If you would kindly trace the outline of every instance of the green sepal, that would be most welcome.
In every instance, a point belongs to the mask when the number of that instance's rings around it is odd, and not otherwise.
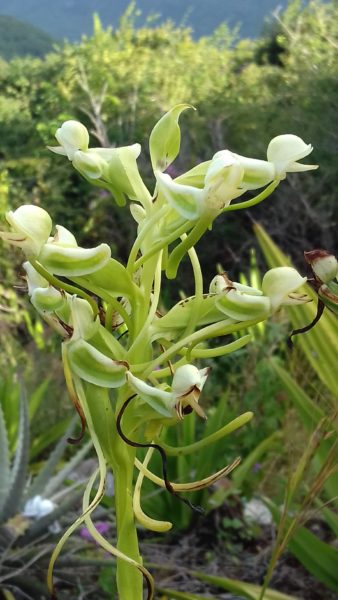
[[[114,297],[121,296],[128,298],[133,297],[136,287],[130,275],[123,265],[114,259],[111,258],[103,267],[94,272],[87,275],[72,277],[72,281],[95,293],[98,293],[99,289],[106,290]]]
[[[83,339],[80,339],[74,342],[70,342],[68,348],[68,357],[70,366],[72,371],[83,380],[100,387],[113,388],[121,387],[126,382],[126,372],[128,368],[128,363],[121,361],[115,361],[105,355]]]
[[[213,294],[207,294],[201,299],[196,299],[194,295],[181,301],[171,308],[167,314],[162,317],[155,320],[152,325],[152,339],[156,338],[160,334],[164,335],[169,334],[173,335],[179,330],[185,329],[194,315],[194,319],[197,327],[202,326],[222,320],[224,316],[223,312],[216,307],[217,296]]]
[[[211,163],[211,160],[200,163],[185,173],[174,179],[175,183],[178,183],[198,188],[203,189],[205,180],[205,176],[208,169]]]
[[[150,134],[149,145],[152,166],[154,171],[164,171],[175,159],[179,153],[181,136],[180,129],[178,122],[180,116],[183,111],[190,108],[195,108],[188,104],[178,104],[165,114],[157,123]]]
[[[108,262],[111,256],[111,252],[110,247],[106,244],[101,244],[95,248],[87,249],[79,247],[65,247],[52,243],[46,243],[39,256],[39,261],[47,270],[56,275],[71,276],[78,276],[90,274],[100,269]]]
[[[109,188],[116,200],[118,204],[125,204],[125,196],[132,200],[136,200],[144,204],[144,201],[150,200],[150,194],[142,180],[138,168],[136,160],[140,153],[140,147],[138,143],[133,145],[119,148],[115,148],[109,161],[107,176],[109,184]]]
[[[245,321],[260,318],[264,319],[269,316],[271,309],[271,304],[269,298],[266,296],[262,296],[243,294],[235,290],[231,290],[228,292],[220,293],[216,301],[216,307],[224,314],[238,321]]]
[[[31,301],[34,307],[39,311],[54,312],[62,309],[66,301],[65,296],[53,287],[49,286],[49,287],[40,288],[36,288],[33,292],[31,296]]]

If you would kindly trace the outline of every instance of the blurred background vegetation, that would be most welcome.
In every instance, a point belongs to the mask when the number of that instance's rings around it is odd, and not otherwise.
[[[54,221],[72,229],[82,245],[109,242],[118,258],[125,262],[136,230],[126,210],[114,206],[108,194],[89,186],[64,159],[51,154],[45,147],[54,144],[54,132],[65,119],[80,119],[90,130],[93,146],[115,146],[141,142],[140,170],[152,188],[148,149],[148,134],[161,115],[176,103],[189,102],[198,109],[182,116],[182,148],[171,174],[180,174],[224,147],[240,154],[264,159],[269,139],[283,133],[294,133],[315,147],[310,161],[320,165],[319,172],[290,175],[269,200],[247,211],[234,212],[218,220],[197,247],[207,283],[213,278],[218,263],[236,280],[242,275],[249,281],[282,260],[259,228],[253,233],[253,223],[260,223],[280,248],[304,273],[303,252],[320,246],[337,255],[338,131],[336,127],[338,106],[338,2],[311,1],[305,8],[296,0],[255,40],[240,39],[224,24],[211,35],[195,40],[189,30],[168,24],[135,28],[135,10],[127,11],[116,30],[105,29],[95,16],[93,36],[56,46],[46,37],[41,37],[41,54],[51,49],[42,59],[26,45],[31,55],[5,60],[12,54],[0,45],[0,213],[24,203],[38,204],[50,211]],[[333,376],[338,335],[335,319],[325,321],[315,341],[296,342],[293,352],[288,351],[285,340],[292,327],[299,327],[291,313],[284,312],[255,334],[255,344],[214,363],[214,382],[209,389],[209,430],[247,410],[256,412],[251,424],[196,463],[196,457],[183,457],[169,474],[174,479],[188,479],[217,469],[240,454],[246,460],[231,484],[195,498],[209,510],[230,505],[227,525],[216,519],[217,526],[223,533],[231,549],[236,501],[229,502],[230,496],[242,499],[265,494],[275,506],[281,504],[286,483],[309,443],[309,437],[324,417],[330,421],[325,426],[330,429],[338,395]],[[0,343],[1,399],[3,414],[19,370],[23,374],[29,398],[48,377],[48,390],[30,422],[32,436],[43,441],[27,467],[35,474],[48,456],[48,446],[65,430],[72,410],[65,393],[56,342],[28,305],[16,250],[7,250],[0,255]],[[172,511],[177,529],[191,527],[192,515],[162,492],[154,497],[149,485],[147,500],[148,513],[160,517]],[[332,446],[326,446],[313,466],[309,458],[303,486],[291,509],[301,511],[313,482],[327,463]],[[186,444],[205,433],[191,416],[177,432],[169,432],[167,444]],[[187,296],[193,289],[188,262],[181,266],[179,283],[166,289],[166,298],[178,298],[180,287]],[[331,590],[338,591],[338,580],[318,570],[308,559],[305,567]],[[325,543],[338,535],[337,516],[330,512],[325,512]],[[312,542],[302,536],[294,553],[298,557]],[[338,481],[324,492],[324,504],[334,496]],[[42,437],[45,429],[60,424],[50,437]],[[0,26],[5,31],[12,23],[1,19]],[[311,314],[304,313],[304,325],[311,320]],[[108,586],[103,572],[102,589]],[[321,359],[315,354],[321,343]]]

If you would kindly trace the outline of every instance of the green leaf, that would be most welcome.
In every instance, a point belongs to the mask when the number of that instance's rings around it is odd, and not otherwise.
[[[2,408],[0,403],[0,521],[1,523],[2,509],[6,503],[10,481],[10,471],[9,448],[8,439],[5,421]]]
[[[202,596],[194,594],[183,592],[179,592],[175,590],[164,588],[158,587],[158,585],[156,589],[158,593],[165,594],[165,597],[158,599],[161,600],[211,600],[210,597]]]
[[[30,420],[32,420],[36,412],[39,407],[48,387],[50,383],[50,379],[45,379],[38,387],[30,396],[29,403],[29,414]]]
[[[178,104],[165,114],[158,122],[155,126],[150,135],[149,144],[151,160],[154,172],[159,170],[163,172],[175,159],[179,153],[181,136],[180,128],[178,122],[180,116],[183,111],[189,108],[195,108],[188,104]]]
[[[293,337],[293,342],[304,354],[310,364],[323,382],[332,393],[333,406],[336,410],[338,403],[338,380],[336,376],[336,352],[338,336],[338,319],[335,315],[326,310],[320,320],[314,328],[304,334],[300,334]],[[305,285],[303,289],[309,297],[313,299],[313,302],[296,307],[287,307],[288,314],[294,329],[302,328],[312,322],[316,314],[317,299],[317,295],[309,285]],[[272,267],[282,266],[291,264],[287,256],[283,254],[261,226],[256,224],[254,228],[255,233],[268,265]]]
[[[64,436],[59,441],[49,456],[42,469],[34,480],[32,484],[28,489],[25,495],[25,501],[37,495],[43,495],[46,486],[52,477],[54,471],[62,456],[67,445],[67,440],[71,435],[78,416],[74,416],[70,423]]]
[[[238,489],[242,489],[243,483],[252,469],[255,463],[259,462],[260,457],[276,443],[280,436],[279,432],[276,432],[263,440],[258,446],[254,448],[241,464],[234,471],[232,475],[232,486],[228,488],[221,488],[217,490],[208,498],[208,506],[211,511],[223,504],[227,496],[234,491],[234,488]]]
[[[228,590],[235,593],[241,594],[244,598],[248,598],[250,600],[258,600],[260,599],[262,587],[260,586],[232,579],[208,575],[200,572],[192,571],[189,574],[203,581],[220,588]],[[299,600],[293,596],[268,588],[264,595],[264,600]]]
[[[37,437],[32,440],[30,451],[30,461],[34,460],[49,446],[55,441],[59,439],[64,433],[69,423],[69,417],[59,422],[52,426],[47,429]]]
[[[337,568],[338,562],[338,549],[320,540],[305,527],[300,527],[293,535],[288,544],[288,548],[312,575],[333,591],[338,592],[338,572]],[[278,520],[280,515],[277,507],[269,500],[268,505],[273,515],[274,520]]]
[[[49,480],[44,490],[44,494],[47,498],[53,495],[69,476],[82,461],[92,447],[92,442],[90,439],[83,447],[79,449],[77,453],[69,460],[68,460],[63,468],[53,477]]]
[[[7,500],[3,508],[3,519],[6,521],[18,511],[22,503],[23,495],[26,481],[29,453],[29,425],[28,404],[25,389],[21,383],[20,390],[20,410],[18,436],[18,442],[11,473],[10,485],[8,491]]]
[[[289,397],[294,404],[298,412],[302,422],[310,431],[313,431],[321,419],[325,417],[324,411],[314,402],[310,398],[292,377],[288,374],[286,370],[279,366],[274,359],[270,363],[273,370],[280,380]],[[325,461],[332,447],[332,439],[322,440],[322,441],[316,452],[314,461],[318,472]],[[326,481],[324,487],[328,499],[333,498],[338,496],[338,472],[331,475]]]

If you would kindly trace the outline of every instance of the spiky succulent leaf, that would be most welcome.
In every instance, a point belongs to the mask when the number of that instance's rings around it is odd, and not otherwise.
[[[18,436],[18,440],[10,478],[10,484],[5,505],[4,504],[2,517],[6,521],[18,511],[23,501],[23,496],[26,484],[27,471],[29,455],[29,424],[28,403],[25,390],[22,384],[20,386],[20,410]]]
[[[0,405],[0,522],[2,521],[1,517],[2,517],[3,508],[6,503],[7,496],[10,483],[10,472],[9,449],[8,438],[5,421],[1,404]]]

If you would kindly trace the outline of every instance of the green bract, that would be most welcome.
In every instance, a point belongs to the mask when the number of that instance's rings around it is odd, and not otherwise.
[[[155,126],[151,133],[149,140],[149,145],[151,161],[154,172],[159,171],[164,171],[175,159],[179,153],[181,137],[180,128],[178,124],[179,117],[184,110],[194,107],[188,104],[179,104],[166,113]]]

